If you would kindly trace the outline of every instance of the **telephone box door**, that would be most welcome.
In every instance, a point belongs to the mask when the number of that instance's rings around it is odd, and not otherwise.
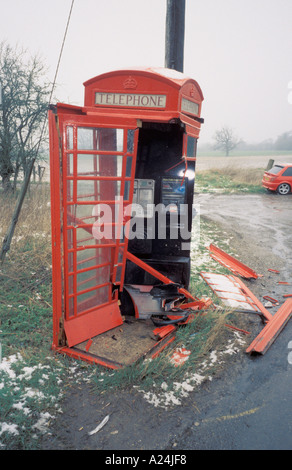
[[[92,117],[67,115],[59,116],[59,134],[62,138],[61,167],[57,168],[62,176],[62,188],[60,196],[60,204],[62,213],[63,259],[63,319],[67,345],[71,347],[121,324],[122,320],[118,303],[118,291],[122,288],[127,248],[127,239],[124,234],[126,220],[123,216],[125,207],[131,203],[133,195],[136,155],[137,137],[135,130],[119,126],[112,127],[103,125]],[[57,167],[55,162],[55,172]]]

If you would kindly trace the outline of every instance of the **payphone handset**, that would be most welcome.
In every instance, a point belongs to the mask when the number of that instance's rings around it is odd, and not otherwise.
[[[151,179],[135,179],[134,183],[134,187],[132,209],[132,213],[135,212],[135,217],[142,218],[148,218],[153,216],[154,199],[155,181]]]
[[[159,210],[163,212],[182,214],[186,212],[186,183],[187,179],[177,178],[161,178],[158,183],[160,187],[159,195],[160,194],[158,203],[159,205]],[[134,183],[133,200],[131,214],[136,218],[143,218],[148,219],[153,217],[156,209],[155,204],[155,180],[151,179],[135,179]]]

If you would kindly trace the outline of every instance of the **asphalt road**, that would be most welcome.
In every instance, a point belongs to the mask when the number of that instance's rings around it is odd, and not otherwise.
[[[177,448],[182,449],[243,450],[283,450],[292,448],[292,364],[289,343],[292,339],[292,319],[290,321],[264,356],[246,357],[236,369],[226,371],[225,377],[212,384],[207,392],[195,396],[196,405],[200,412],[193,415],[193,422],[181,435],[177,442]],[[291,283],[290,292],[292,292],[292,195],[284,197],[272,193],[262,195],[198,195],[196,202],[200,204],[202,215],[222,224],[228,229],[242,235],[241,252],[244,256],[247,239],[250,246],[254,246],[263,257],[266,252],[265,266],[269,266],[269,255],[279,257],[280,277],[274,277],[274,294],[280,299],[284,292],[284,286],[278,285],[278,279]]]

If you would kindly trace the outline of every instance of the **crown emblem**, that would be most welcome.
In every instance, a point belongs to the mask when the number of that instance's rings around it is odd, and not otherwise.
[[[137,82],[133,77],[129,76],[123,83],[124,90],[125,89],[135,89],[137,86]]]
[[[190,91],[190,96],[193,97],[194,97],[195,93],[195,87],[196,86],[192,85]]]

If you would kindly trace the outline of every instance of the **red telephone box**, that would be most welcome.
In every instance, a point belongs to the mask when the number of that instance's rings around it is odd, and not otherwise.
[[[148,68],[144,69],[115,71],[98,76],[86,82],[84,108],[58,103],[49,110],[52,228],[53,302],[53,349],[71,356],[117,369],[143,355],[136,344],[143,341],[136,330],[134,345],[129,347],[130,325],[134,323],[141,329],[147,322],[150,311],[154,312],[158,296],[148,296],[154,287],[171,284],[179,286],[180,292],[187,293],[190,268],[190,256],[189,239],[169,236],[168,232],[171,227],[170,212],[176,212],[178,226],[182,226],[179,207],[187,207],[187,227],[190,234],[192,218],[190,212],[192,208],[197,140],[200,132],[203,95],[197,82],[174,70]],[[166,215],[166,235],[161,238],[157,233],[161,213],[147,214],[142,211],[160,205],[169,209]],[[122,349],[135,349],[134,357],[128,350],[128,360],[119,360],[119,353],[108,345],[120,343]],[[170,340],[167,335],[151,344],[145,343],[146,350],[158,351]],[[139,230],[133,231],[131,212],[133,202],[142,209],[136,220]],[[133,320],[124,322],[130,309]],[[136,235],[130,239],[129,231]],[[121,332],[124,338],[116,338]],[[94,348],[94,343],[101,343]]]

